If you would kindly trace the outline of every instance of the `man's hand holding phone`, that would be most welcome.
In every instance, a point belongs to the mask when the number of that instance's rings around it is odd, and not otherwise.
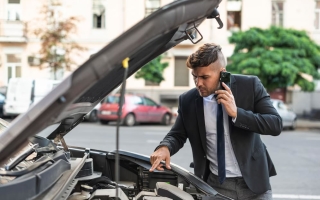
[[[225,90],[225,89],[222,85],[222,83],[225,83],[229,88],[230,86],[231,78],[231,74],[229,72],[225,71],[221,71],[220,74],[220,80],[219,78],[220,84],[220,89]]]
[[[229,89],[230,84],[230,80],[231,76],[229,72],[220,72],[220,79],[221,89],[216,91],[215,93],[217,96],[216,98],[218,103],[220,104],[221,103],[223,104],[227,113],[230,117],[235,118],[237,117],[237,107],[235,102],[234,97],[230,88]]]

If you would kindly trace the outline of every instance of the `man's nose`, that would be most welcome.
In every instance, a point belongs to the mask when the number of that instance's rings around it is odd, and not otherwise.
[[[197,87],[201,85],[202,85],[202,83],[201,79],[197,78],[195,79],[195,83]]]

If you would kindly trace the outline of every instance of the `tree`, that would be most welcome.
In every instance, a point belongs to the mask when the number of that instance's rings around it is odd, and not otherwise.
[[[236,45],[233,54],[230,59],[230,63],[227,68],[230,72],[235,73],[255,75],[259,77],[261,81],[268,91],[271,91],[276,88],[291,86],[296,84],[300,86],[303,91],[314,91],[315,85],[312,79],[319,79],[320,75],[317,70],[320,66],[320,47],[312,41],[305,31],[301,31],[290,29],[286,29],[278,27],[272,27],[265,30],[258,28],[252,28],[244,32],[235,32],[229,39],[230,43],[235,43]]]
[[[50,0],[47,5],[45,3],[41,11],[41,20],[37,20],[38,22],[44,19],[44,24],[40,24],[36,22],[32,22],[32,24],[38,24],[37,27],[32,29],[31,32],[37,36],[41,41],[41,48],[39,53],[40,59],[40,67],[51,67],[54,74],[54,79],[56,79],[56,73],[58,69],[64,68],[70,70],[72,65],[77,63],[73,60],[71,55],[76,55],[82,51],[86,50],[86,48],[81,46],[75,42],[71,40],[71,35],[76,33],[77,28],[76,23],[79,22],[79,18],[72,16],[66,18],[62,18],[62,13],[58,10],[62,5],[59,1],[55,0]]]
[[[145,65],[135,74],[135,78],[140,79],[138,78],[142,78],[146,81],[150,81],[149,82],[158,84],[165,80],[163,76],[163,72],[166,67],[168,67],[169,63],[167,62],[161,62],[161,60],[163,57],[164,56],[160,55]]]

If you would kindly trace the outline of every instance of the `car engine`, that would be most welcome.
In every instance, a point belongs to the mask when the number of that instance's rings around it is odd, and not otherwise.
[[[30,137],[30,143],[13,157],[3,166],[0,169],[0,191],[1,199],[60,199],[73,200],[80,199],[103,200],[116,199],[116,195],[120,200],[177,199],[185,200],[202,199],[230,199],[219,194],[214,194],[204,190],[200,187],[190,183],[198,181],[202,183],[200,180],[184,171],[179,172],[179,168],[172,166],[172,170],[148,172],[151,166],[147,157],[129,152],[119,152],[120,158],[120,167],[119,165],[120,178],[118,183],[115,182],[115,152],[110,152],[74,147],[66,147],[58,145],[49,139],[38,136]]]

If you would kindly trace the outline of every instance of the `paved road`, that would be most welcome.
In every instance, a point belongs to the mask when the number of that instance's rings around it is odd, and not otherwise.
[[[276,199],[320,199],[320,130],[298,130],[296,131],[284,131],[279,137],[265,136],[261,136],[267,147],[276,167],[278,175],[271,178],[274,197]],[[140,125],[133,127],[120,127],[120,149],[127,150],[147,155],[151,153],[170,128],[170,126],[150,125]],[[115,125],[101,125],[98,123],[83,123],[77,127],[69,134],[65,138],[68,145],[80,146],[84,146],[97,149],[108,150],[115,150],[115,135],[116,129]],[[172,157],[172,162],[177,164],[185,168],[190,171],[194,171],[188,166],[192,160],[191,148],[187,141],[184,148],[180,150],[177,154]]]

